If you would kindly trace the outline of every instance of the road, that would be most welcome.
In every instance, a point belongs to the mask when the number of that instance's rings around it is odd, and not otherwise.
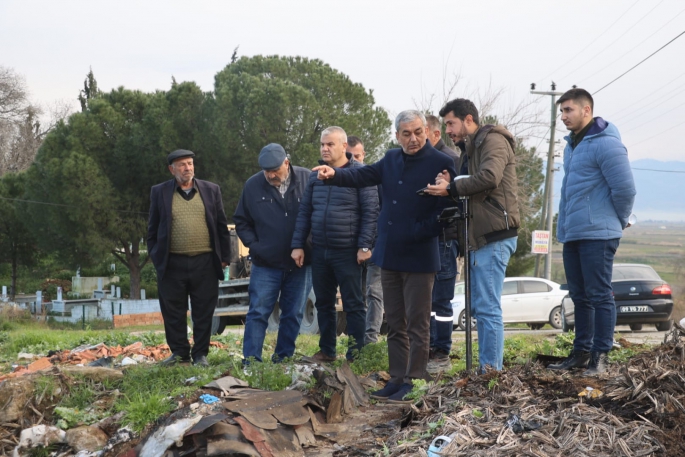
[[[631,343],[640,344],[646,344],[655,345],[663,343],[666,332],[662,331],[656,331],[655,326],[645,324],[642,331],[633,331],[626,325],[622,325],[616,326],[615,339],[624,338]],[[551,340],[556,335],[563,332],[559,329],[551,329],[547,328],[540,330],[533,330],[521,328],[505,328],[505,338],[509,336],[521,334],[540,335],[547,335]],[[460,330],[453,332],[452,339],[455,341],[463,341],[465,337],[465,333]],[[477,332],[473,331],[473,340],[477,342]]]

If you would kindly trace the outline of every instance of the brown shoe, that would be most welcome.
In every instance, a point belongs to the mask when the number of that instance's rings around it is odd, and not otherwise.
[[[333,357],[326,354],[321,351],[319,351],[310,358],[317,363],[328,363],[336,361],[336,357]]]

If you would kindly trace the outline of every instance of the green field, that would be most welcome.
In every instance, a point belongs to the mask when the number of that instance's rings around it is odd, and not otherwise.
[[[642,222],[625,230],[616,255],[615,262],[619,263],[641,263],[650,265],[659,273],[661,277],[675,287],[685,286],[684,278],[685,274],[685,223]],[[563,271],[562,256],[562,244],[555,244],[553,248],[554,256],[552,275],[554,280],[564,282],[565,275]]]

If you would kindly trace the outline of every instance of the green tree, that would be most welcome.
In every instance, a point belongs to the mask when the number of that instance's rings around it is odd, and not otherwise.
[[[166,166],[166,156],[172,149],[192,147],[198,116],[205,96],[195,83],[175,83],[168,92],[143,93],[120,88],[105,94],[92,90],[96,95],[87,97],[84,111],[71,116],[67,123],[62,122],[47,136],[27,174],[27,200],[52,203],[52,206],[25,203],[25,217],[43,249],[59,252],[61,258],[83,266],[96,264],[108,253],[114,254],[129,270],[131,281],[131,298],[140,298],[140,272],[148,260],[142,241],[146,236],[150,186],[171,178]],[[93,78],[85,87],[97,88]]]
[[[532,231],[537,230],[539,225],[540,211],[542,203],[542,194],[541,187],[544,181],[543,166],[543,161],[537,154],[535,148],[526,148],[521,140],[517,138],[517,143],[515,151],[516,159],[516,168],[518,183],[518,198],[521,223],[518,233],[517,249],[511,258],[506,272],[508,276],[520,276],[529,273],[534,266],[535,258],[531,253]]]
[[[307,167],[315,166],[319,157],[320,133],[328,126],[337,125],[363,139],[367,151],[372,153],[382,148],[388,137],[390,121],[385,110],[376,106],[372,91],[365,89],[361,84],[352,82],[349,77],[320,61],[297,57],[255,56],[240,58],[228,65],[215,76],[215,88],[213,96],[208,99],[203,117],[209,121],[196,146],[198,164],[205,176],[221,184],[228,214],[236,205],[244,182],[258,170],[257,157],[262,147],[271,142],[280,143],[290,155],[294,164]]]
[[[10,263],[11,269],[11,282],[9,291],[10,299],[13,300],[17,292],[17,285],[18,267],[23,266],[28,267],[34,265],[36,260],[36,244],[35,240],[19,216],[19,209],[16,200],[23,197],[26,182],[25,174],[19,173],[5,173],[0,180],[0,263]]]
[[[88,108],[89,100],[99,97],[101,93],[98,88],[96,79],[91,68],[84,81],[84,89],[80,91],[78,98],[80,103],[82,112],[85,112]]]

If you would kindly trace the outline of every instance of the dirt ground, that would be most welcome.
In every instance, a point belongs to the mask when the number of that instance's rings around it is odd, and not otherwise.
[[[557,373],[545,369],[543,363],[536,361],[481,375],[463,373],[426,386],[423,393],[412,405],[393,405],[372,402],[344,415],[334,440],[322,433],[316,433],[316,443],[302,448],[298,453],[271,455],[336,456],[374,456],[427,455],[432,441],[437,436],[447,436],[452,440],[444,449],[445,455],[464,456],[559,456],[563,455],[614,456],[685,456],[685,330],[673,329],[666,342],[623,363],[614,363],[606,374],[596,378],[582,378],[579,371]],[[21,429],[37,423],[54,424],[54,400],[27,395],[15,420],[8,420],[4,409],[0,423],[0,454],[11,455]],[[105,451],[104,456],[134,456],[153,432],[185,416],[201,394],[212,392],[204,388],[195,396],[184,399],[178,410],[154,424],[138,438]],[[325,422],[326,409],[331,407],[331,396],[326,394],[327,385],[320,383],[306,395],[323,408],[317,413]],[[185,438],[188,447],[177,450],[175,455],[198,456],[207,454]],[[120,425],[116,416],[98,425],[110,436],[115,435]],[[58,377],[68,389],[68,376],[60,373]],[[229,415],[224,422],[235,425],[237,416]],[[22,396],[21,387],[12,390],[15,397]],[[372,378],[382,381],[383,377],[375,373]],[[366,386],[371,380],[362,380]]]

